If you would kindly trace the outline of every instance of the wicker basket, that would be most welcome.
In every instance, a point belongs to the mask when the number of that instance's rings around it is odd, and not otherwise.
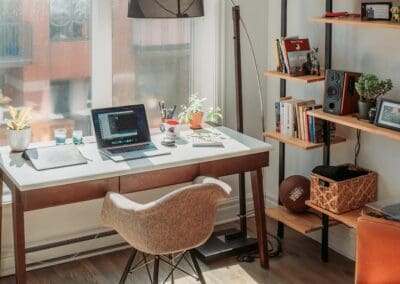
[[[348,166],[354,169],[360,169],[368,171],[368,174],[355,178],[338,182],[328,178],[312,173],[311,176],[311,190],[310,199],[312,203],[320,207],[336,214],[340,214],[363,207],[366,204],[377,200],[377,173],[351,165]]]

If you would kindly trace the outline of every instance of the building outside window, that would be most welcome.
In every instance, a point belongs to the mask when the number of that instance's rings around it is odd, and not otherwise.
[[[63,0],[50,0],[50,37],[52,41],[63,40],[84,40],[89,38],[89,27],[90,5],[90,0],[71,0],[67,1]]]

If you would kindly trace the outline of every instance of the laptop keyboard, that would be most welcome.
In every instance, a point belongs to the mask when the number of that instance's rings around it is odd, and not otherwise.
[[[152,144],[147,144],[143,145],[137,145],[133,146],[125,147],[114,149],[109,149],[108,151],[113,154],[118,154],[130,152],[145,150],[156,150],[157,148]]]

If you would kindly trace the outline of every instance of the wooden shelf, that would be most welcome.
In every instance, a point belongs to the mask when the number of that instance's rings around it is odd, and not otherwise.
[[[303,140],[287,136],[277,132],[265,132],[264,136],[281,142],[287,144],[300,148],[304,150],[311,150],[323,147],[326,144],[322,143],[316,143],[318,144],[308,142]],[[335,137],[331,143],[333,144],[337,144],[342,143],[346,141],[346,139],[341,137]]]
[[[287,226],[301,233],[305,234],[322,229],[322,223],[321,218],[317,215],[312,213],[296,214],[290,212],[282,206],[275,207],[266,209],[266,215],[273,219],[281,222]]]
[[[396,140],[400,140],[400,132],[392,130],[379,127],[364,120],[360,120],[352,115],[340,116],[329,114],[324,112],[320,108],[319,110],[309,111],[308,115],[328,121],[338,124],[370,133],[380,136]]]
[[[296,77],[282,72],[276,71],[268,71],[264,73],[264,76],[269,77],[279,78],[281,79],[288,80],[296,82],[308,84],[306,83],[312,83],[326,80],[323,71],[321,76],[312,75],[298,76]]]
[[[322,17],[318,17],[316,18],[311,18],[308,20],[309,22],[331,24],[347,25],[356,26],[360,26],[368,28],[374,28],[395,29],[400,29],[400,24],[396,24],[389,21],[361,21],[361,18],[357,17],[342,17],[330,18]]]
[[[361,216],[361,210],[363,209],[359,209],[347,212],[339,215],[328,211],[317,206],[311,203],[311,201],[306,201],[306,204],[313,209],[323,214],[327,215],[331,218],[340,222],[352,228],[356,228],[357,226],[357,221],[360,216]]]

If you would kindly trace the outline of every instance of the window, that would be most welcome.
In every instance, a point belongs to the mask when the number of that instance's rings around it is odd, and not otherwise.
[[[218,91],[216,83],[219,63],[217,57],[219,40],[224,37],[217,34],[220,29],[220,1],[206,0],[206,17],[194,19],[160,20],[140,20],[127,18],[127,0],[122,0],[0,0],[0,88],[3,94],[13,99],[11,103],[15,107],[30,106],[34,112],[34,120],[32,124],[33,141],[52,140],[54,128],[65,127],[71,133],[73,129],[82,129],[85,135],[92,135],[90,108],[114,105],[145,104],[151,126],[157,128],[159,121],[158,100],[164,100],[170,105],[177,105],[179,112],[180,105],[186,103],[189,95],[198,91],[202,97],[208,97],[208,104],[212,105]],[[7,144],[4,125],[0,129],[0,145]]]
[[[85,135],[91,134],[90,110],[91,106],[91,44],[89,38],[90,0],[0,0],[0,7],[8,7],[9,12],[0,23],[0,88],[3,94],[13,99],[11,103],[15,107],[30,106],[33,110],[32,135],[33,141],[50,140],[54,138],[53,133],[55,128],[66,127],[70,133],[75,128],[84,130]],[[4,125],[1,129],[0,144],[7,144]],[[51,31],[52,38],[49,37],[49,26]],[[64,40],[54,42],[55,38]],[[54,29],[50,28],[58,26]]]
[[[50,0],[50,37],[52,41],[65,40],[83,40],[89,38],[89,24],[90,4],[90,0]]]

